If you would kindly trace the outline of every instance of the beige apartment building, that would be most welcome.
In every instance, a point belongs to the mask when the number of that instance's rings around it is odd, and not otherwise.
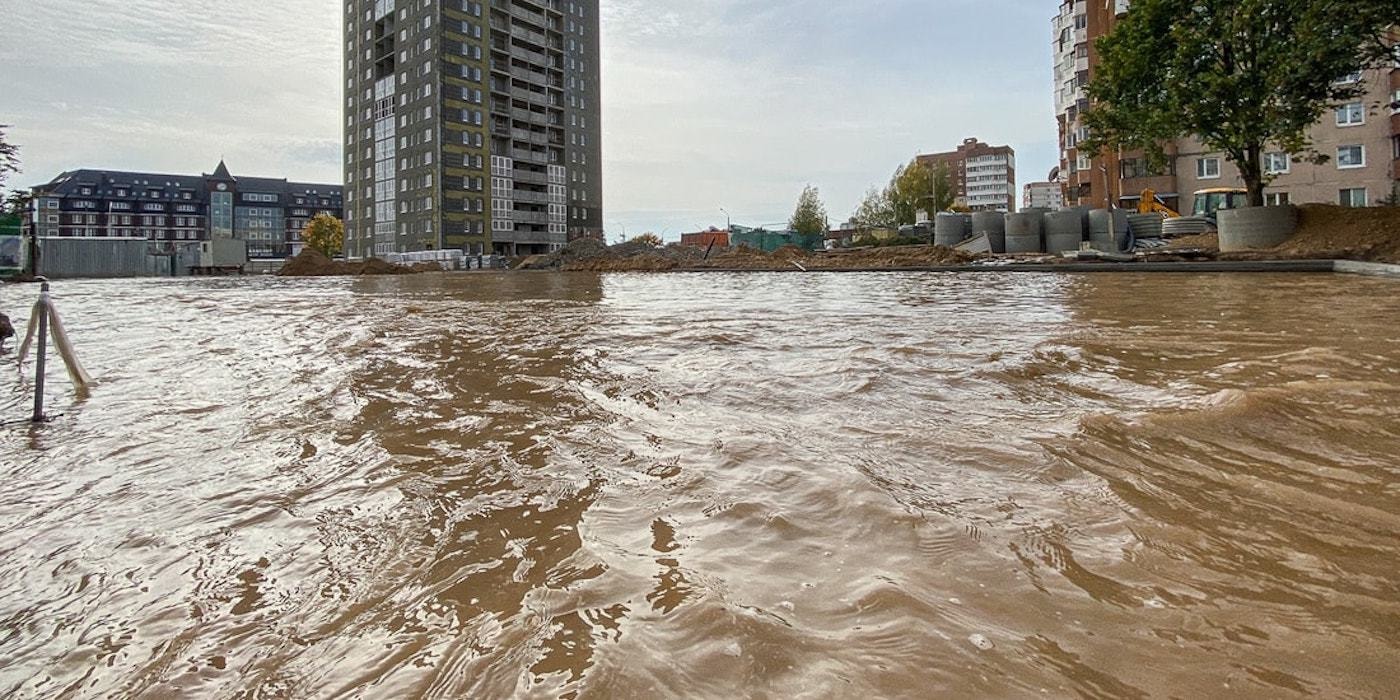
[[[1279,149],[1266,150],[1265,170],[1276,178],[1266,187],[1266,199],[1269,204],[1300,203],[1331,203],[1352,206],[1371,206],[1395,199],[1397,185],[1395,164],[1400,157],[1400,138],[1392,123],[1400,114],[1394,105],[1397,98],[1391,82],[1391,70],[1376,70],[1353,76],[1369,85],[1368,93],[1362,98],[1329,112],[1310,132],[1314,149],[1328,159],[1325,163],[1294,162],[1294,156]],[[1220,153],[1206,151],[1197,140],[1191,139],[1177,142],[1176,169],[1178,188],[1184,194],[1207,188],[1244,186],[1236,168]]]
[[[1144,190],[1151,189],[1172,209],[1191,209],[1196,190],[1220,187],[1244,187],[1237,170],[1221,153],[1206,151],[1196,139],[1184,139],[1164,145],[1169,160],[1165,168],[1151,171],[1141,153],[1088,153],[1076,148],[1089,135],[1081,116],[1091,106],[1084,88],[1096,73],[1098,61],[1094,40],[1110,32],[1130,10],[1129,1],[1091,2],[1084,0],[1062,0],[1052,24],[1055,53],[1055,99],[1060,138],[1061,164],[1057,175],[1067,205],[1136,207]],[[1334,203],[1357,206],[1393,200],[1400,164],[1400,65],[1356,74],[1352,79],[1365,82],[1369,89],[1363,98],[1328,112],[1310,133],[1315,150],[1329,158],[1326,163],[1295,162],[1294,155],[1271,149],[1266,156],[1266,169],[1277,176],[1265,191],[1270,203]]]

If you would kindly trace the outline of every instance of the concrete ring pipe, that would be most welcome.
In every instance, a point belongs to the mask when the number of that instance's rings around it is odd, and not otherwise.
[[[1006,253],[1006,216],[999,212],[979,212],[972,215],[971,232],[973,236],[986,235],[988,240],[991,252],[996,253]]]
[[[1044,251],[1043,236],[1043,220],[1044,214],[1038,211],[1028,211],[1019,213],[1007,214],[1005,218],[1005,233],[1006,253],[1040,253]]]
[[[1221,252],[1228,252],[1274,248],[1289,240],[1298,228],[1298,210],[1290,205],[1277,206],[1251,207],[1218,211],[1217,218]]]
[[[1053,254],[1078,251],[1084,239],[1083,214],[1075,209],[1066,209],[1049,213],[1044,216],[1044,226],[1046,245],[1045,252]]]
[[[953,248],[967,238],[971,231],[971,216],[964,214],[943,212],[936,215],[934,229],[934,244]]]

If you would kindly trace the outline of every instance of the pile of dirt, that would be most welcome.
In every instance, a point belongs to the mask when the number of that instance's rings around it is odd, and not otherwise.
[[[707,261],[704,257],[704,250],[696,247],[675,245],[658,248],[641,243],[630,242],[608,247],[593,239],[574,242],[556,253],[529,258],[517,269],[601,272],[656,272],[676,270],[764,270],[783,271],[797,269],[868,269],[909,268],[966,264],[975,259],[974,255],[942,247],[922,245],[865,249],[838,253],[812,252],[793,246],[787,246],[770,253],[746,246],[740,246],[714,253]]]
[[[894,268],[952,266],[971,263],[977,255],[943,246],[919,245],[907,245],[864,249],[837,255],[824,255],[813,261],[817,263],[816,267],[835,268]]]
[[[606,272],[652,272],[673,270],[682,266],[681,261],[653,252],[624,257],[606,257],[572,263],[562,268],[566,271]]]
[[[301,253],[286,262],[277,275],[285,277],[311,277],[377,275],[402,275],[441,269],[437,264],[419,264],[412,267],[397,265],[375,258],[371,258],[362,262],[350,262],[331,259],[318,251],[306,247]]]
[[[700,262],[699,266],[711,268],[732,269],[764,269],[773,266],[771,258],[760,250],[747,246],[736,246],[712,256],[709,260]]]
[[[772,259],[783,262],[800,261],[808,258],[813,255],[805,250],[796,246],[788,245],[775,250],[771,255]]]
[[[1300,208],[1299,228],[1295,236],[1273,251],[1286,258],[1341,259],[1393,263],[1400,263],[1400,207],[1349,208],[1332,205],[1305,205]]]
[[[609,246],[595,239],[578,239],[555,253],[528,257],[515,269],[604,272],[625,271],[663,271],[688,266],[703,259],[703,251],[693,247],[676,245],[661,247],[635,241]]]
[[[1208,233],[1182,237],[1171,239],[1164,250],[1171,250],[1192,249],[1219,252],[1219,236],[1217,232]]]
[[[1150,252],[1157,257],[1171,256],[1177,251],[1195,249],[1228,261],[1287,260],[1314,259],[1320,260],[1339,259],[1400,264],[1400,207],[1353,208],[1321,204],[1308,204],[1299,207],[1300,214],[1299,227],[1295,235],[1283,244],[1273,249],[1219,253],[1219,234],[1212,233],[1174,239],[1164,248]]]
[[[910,245],[825,252],[811,252],[792,246],[782,248],[770,254],[746,247],[735,248],[693,267],[701,269],[772,270],[792,270],[800,266],[809,270],[884,269],[917,268],[968,264],[975,259],[975,255],[941,246]]]

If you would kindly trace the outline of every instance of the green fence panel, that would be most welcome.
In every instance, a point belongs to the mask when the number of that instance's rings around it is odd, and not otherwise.
[[[15,215],[0,216],[0,277],[12,277],[21,271],[24,263],[21,233],[21,219]]]
[[[809,251],[818,251],[824,248],[824,236],[820,234],[803,234],[787,231],[773,231],[735,226],[731,235],[731,246],[746,246],[769,253],[788,246],[794,246]]]

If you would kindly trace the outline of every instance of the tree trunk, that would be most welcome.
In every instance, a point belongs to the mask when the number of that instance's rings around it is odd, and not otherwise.
[[[1246,148],[1242,159],[1237,164],[1247,190],[1248,205],[1254,207],[1264,206],[1265,202],[1264,188],[1265,184],[1262,162],[1263,149],[1262,145],[1251,145]]]

